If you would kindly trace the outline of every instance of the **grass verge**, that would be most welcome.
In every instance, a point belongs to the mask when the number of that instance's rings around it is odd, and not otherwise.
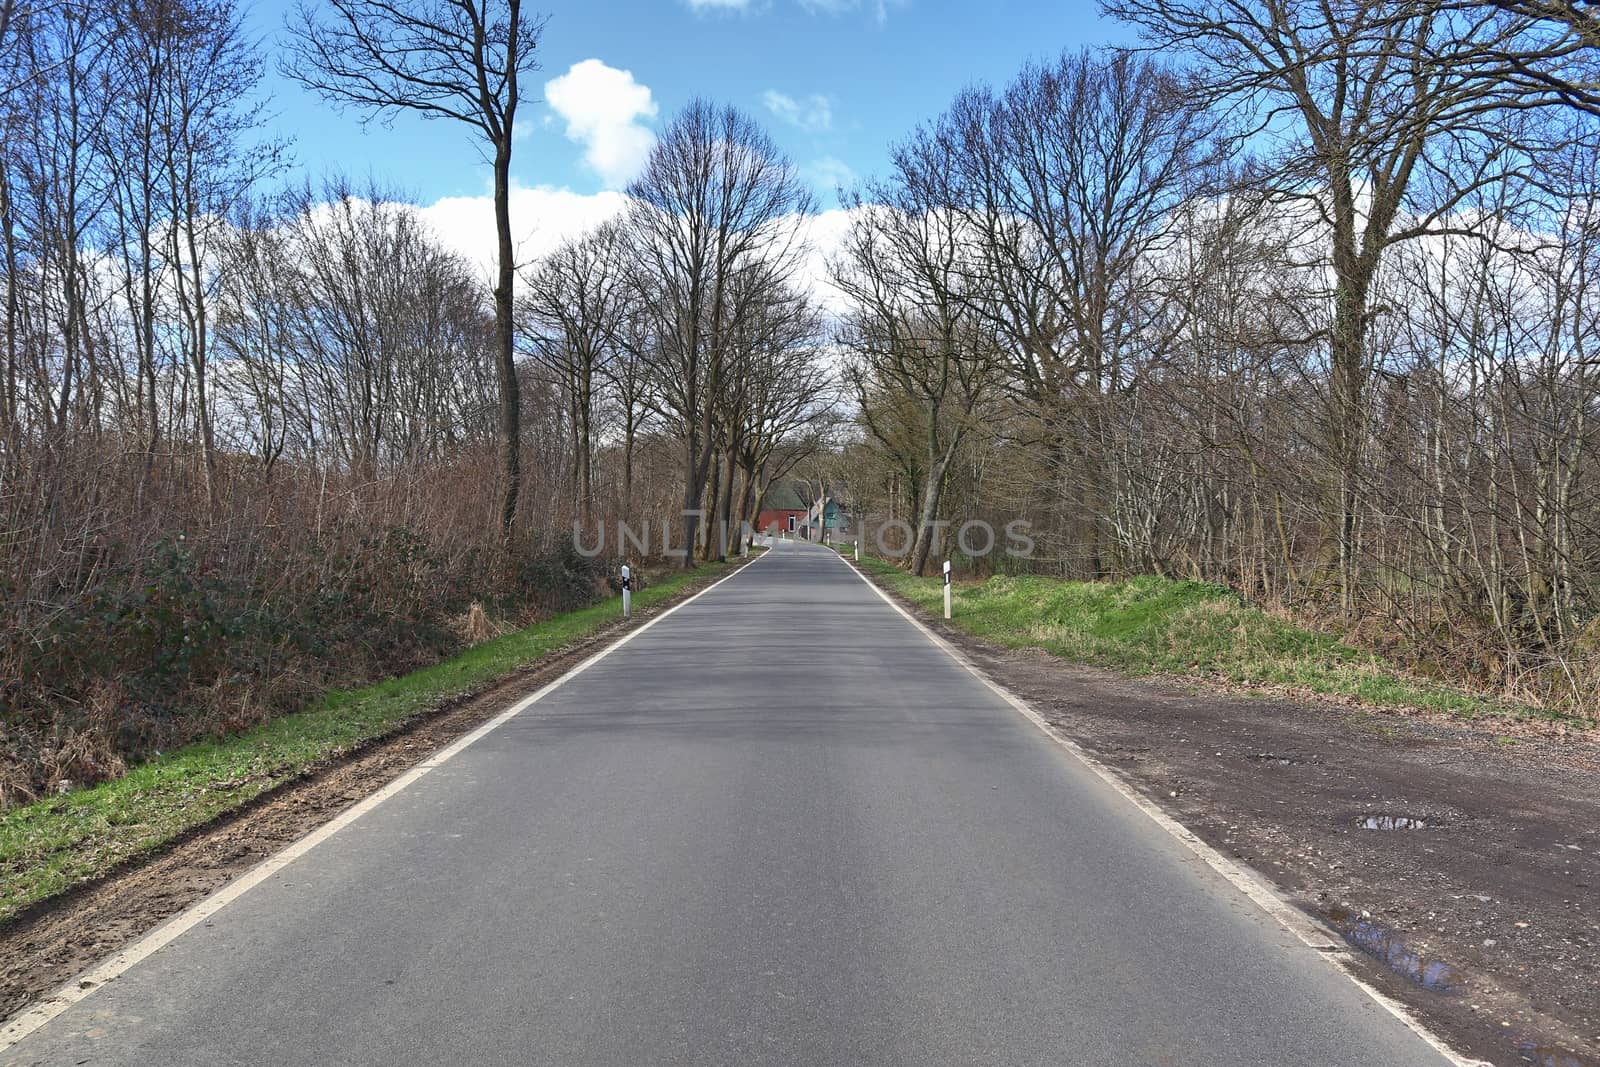
[[[612,596],[590,607],[559,615],[484,643],[430,667],[363,688],[331,692],[318,705],[224,739],[194,743],[134,767],[121,778],[0,813],[0,924],[37,902],[106,873],[122,863],[153,852],[183,834],[240,807],[256,797],[368,742],[398,729],[412,719],[602,629],[620,615],[619,598]],[[694,581],[728,568],[710,563],[693,572],[670,575],[634,594],[635,607],[649,607],[680,593]]]
[[[1145,576],[1118,582],[1078,582],[1047,578],[998,576],[983,582],[953,587],[953,624],[972,635],[1009,647],[1038,647],[1069,661],[1110,668],[1136,675],[1157,674],[1224,682],[1236,686],[1351,700],[1378,707],[1424,709],[1468,717],[1543,718],[1589,725],[1581,720],[1411,676],[1389,661],[1344,645],[1332,636],[1303,629],[1258,610],[1222,585]],[[880,560],[863,559],[859,565],[885,588],[928,611],[942,614],[942,582],[938,577],[918,578]]]

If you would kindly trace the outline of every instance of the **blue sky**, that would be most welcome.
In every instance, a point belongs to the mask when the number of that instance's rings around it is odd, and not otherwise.
[[[889,143],[940,110],[964,84],[1005,81],[1023,61],[1073,46],[1125,37],[1125,32],[1098,17],[1093,4],[1064,0],[743,0],[625,0],[552,0],[535,8],[550,15],[525,135],[515,147],[515,177],[525,186],[556,186],[587,194],[618,183],[626,161],[614,159],[609,180],[585,161],[586,144],[567,136],[569,123],[543,102],[545,83],[587,59],[632,74],[634,84],[647,90],[655,113],[636,116],[634,126],[656,127],[696,94],[736,105],[761,119],[796,163],[817,181],[830,205],[833,176],[881,172]],[[441,197],[477,195],[485,190],[486,175],[467,136],[447,123],[403,120],[390,130],[374,124],[363,132],[355,116],[342,116],[271,70],[267,79],[282,129],[293,136],[298,164],[314,175],[329,169],[380,176],[427,203]],[[249,30],[269,39],[279,32],[292,0],[255,0],[246,6]],[[572,86],[572,95],[593,97],[605,87],[594,80]],[[596,118],[585,127],[604,140]]]
[[[1128,30],[1098,16],[1092,1],[1050,0],[549,0],[540,71],[532,81],[514,149],[512,219],[519,261],[526,263],[622,209],[618,191],[638,169],[657,129],[695,95],[738,106],[760,120],[815,188],[824,214],[812,225],[813,271],[820,279],[827,256],[848,223],[834,208],[837,183],[883,173],[890,144],[940,112],[966,84],[1006,82],[1029,58],[1047,58],[1066,48],[1131,40]],[[248,33],[264,41],[265,85],[275,113],[274,132],[293,138],[294,179],[340,173],[414,200],[444,242],[487,273],[494,257],[489,177],[468,129],[455,123],[400,117],[390,129],[335,110],[277,73],[275,41],[294,0],[242,0]]]

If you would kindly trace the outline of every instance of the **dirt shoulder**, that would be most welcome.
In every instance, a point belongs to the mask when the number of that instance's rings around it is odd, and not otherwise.
[[[1177,683],[1136,680],[1073,665],[1039,650],[1008,650],[977,639],[897,599],[1070,738],[1226,855],[1246,863],[1353,946],[1356,967],[1377,986],[1407,1005],[1461,1052],[1499,1064],[1583,1067],[1600,1065],[1600,816],[1600,739],[1488,720],[1478,723],[1215,692]],[[1364,829],[1386,816],[1422,820],[1420,829]]]
[[[0,927],[0,1021],[126,945],[383,786],[423,760],[646,621],[733,572],[726,569],[696,581],[677,594],[598,631],[504,677],[476,693],[450,701],[409,721],[398,729],[261,796],[240,809],[191,832],[162,851],[39,904]]]

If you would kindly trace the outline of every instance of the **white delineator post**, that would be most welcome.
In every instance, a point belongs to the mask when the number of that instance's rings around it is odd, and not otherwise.
[[[631,611],[631,574],[630,567],[624,563],[621,569],[622,600],[623,614],[624,619],[630,617]]]
[[[949,620],[952,616],[951,562],[947,559],[943,565],[944,601],[944,619]]]
[[[860,559],[861,539],[861,533],[858,529],[857,537],[854,546],[854,558],[858,563]]]

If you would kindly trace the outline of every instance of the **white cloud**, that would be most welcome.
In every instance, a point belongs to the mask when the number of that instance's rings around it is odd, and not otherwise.
[[[631,71],[614,68],[593,57],[574,64],[566,73],[546,83],[545,92],[548,105],[566,121],[566,137],[585,146],[585,161],[602,179],[608,188],[620,188],[638,174],[654,144],[655,136],[643,120],[653,119],[659,112],[649,87],[636,82]]]
[[[871,12],[875,22],[882,26],[887,22],[890,8],[901,6],[910,0],[799,0],[801,7],[811,13],[837,16],[856,10],[866,10]]]
[[[798,6],[808,13],[816,15],[838,16],[855,11],[867,10],[879,25],[886,24],[890,8],[906,5],[911,0],[797,0]],[[752,0],[682,0],[695,14],[705,14],[715,12],[747,12],[753,9]],[[771,3],[762,3],[762,11],[771,10]]]
[[[513,185],[511,196],[513,237],[518,265],[527,265],[553,250],[563,240],[578,236],[621,214],[630,202],[626,194],[612,190],[589,194],[551,186],[525,187]],[[488,285],[493,278],[496,253],[492,196],[486,195],[447,197],[428,205],[412,208],[446,246],[466,258]],[[839,253],[857,213],[836,208],[809,217],[791,219],[803,243],[795,280],[807,292],[828,312],[836,315],[845,311],[846,301],[829,279],[829,261]]]
[[[837,316],[848,310],[848,300],[831,282],[831,263],[842,251],[851,228],[856,220],[856,212],[836,207],[804,220],[801,231],[806,246],[797,273],[797,281],[827,313]]]
[[[525,187],[513,185],[510,202],[513,238],[518,263],[528,263],[554,249],[562,240],[585,233],[620,213],[628,202],[624,194],[613,191],[585,194],[551,186]],[[492,277],[497,256],[492,197],[485,195],[468,197],[447,197],[416,210],[418,214],[436,233],[442,242],[471,262],[486,279]]]
[[[808,163],[800,171],[825,198],[835,197],[840,187],[848,189],[855,184],[858,175],[843,161],[831,156],[825,156]]]
[[[822,132],[832,127],[832,107],[830,98],[821,94],[812,94],[802,99],[797,99],[781,92],[768,89],[763,96],[764,105],[773,115],[786,122],[808,132]]]

